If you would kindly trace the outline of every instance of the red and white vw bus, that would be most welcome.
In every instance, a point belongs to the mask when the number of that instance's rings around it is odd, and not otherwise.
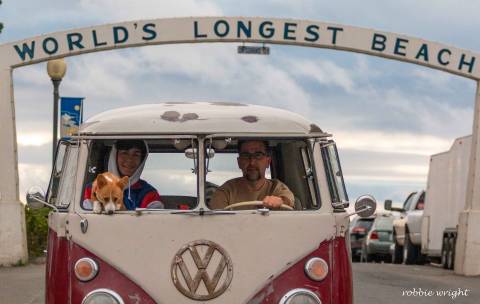
[[[59,142],[56,161],[46,196],[31,192],[27,195],[29,203],[41,201],[53,208],[49,216],[48,256],[46,274],[46,304],[80,303],[84,304],[103,303],[214,303],[231,304],[242,303],[285,304],[352,303],[352,275],[348,228],[349,224],[348,201],[336,147],[330,135],[324,132],[315,124],[296,114],[282,110],[260,106],[230,103],[170,103],[135,106],[113,110],[95,116],[82,125],[77,137]],[[147,208],[98,214],[85,201],[84,192],[99,173],[105,172],[114,142],[124,139],[143,140],[148,150],[141,177],[159,191],[162,204]],[[294,193],[294,206],[291,210],[267,209],[258,202],[251,202],[251,208],[216,210],[209,208],[209,203],[217,188],[226,181],[242,175],[237,163],[239,140],[262,140],[268,147],[271,163],[265,175],[270,179],[279,179]],[[363,216],[369,216],[374,210],[374,199],[362,196],[355,205]]]

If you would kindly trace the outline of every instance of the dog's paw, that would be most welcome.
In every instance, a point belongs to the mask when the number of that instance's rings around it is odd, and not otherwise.
[[[93,204],[93,212],[97,214],[100,214],[102,212],[102,208],[101,204],[97,201],[94,201]]]
[[[124,203],[119,203],[115,204],[115,211],[126,211],[126,209],[124,205],[122,204]]]

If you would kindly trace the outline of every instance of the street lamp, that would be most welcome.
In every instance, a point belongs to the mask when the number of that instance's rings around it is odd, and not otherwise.
[[[59,92],[59,87],[60,83],[66,72],[66,64],[64,59],[57,59],[48,61],[47,66],[47,71],[52,81],[54,90],[53,93],[53,101],[54,105],[53,110],[53,132],[52,155],[52,162],[55,163],[55,157],[57,141],[58,125],[58,114]]]

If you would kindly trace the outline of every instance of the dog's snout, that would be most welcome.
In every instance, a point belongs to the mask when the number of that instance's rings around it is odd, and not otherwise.
[[[113,210],[108,210],[107,213],[108,214],[110,215],[114,213]]]

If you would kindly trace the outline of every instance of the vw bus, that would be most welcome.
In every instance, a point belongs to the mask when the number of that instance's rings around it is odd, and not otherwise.
[[[45,195],[30,190],[26,199],[32,206],[39,202],[52,208],[48,221],[49,228],[46,273],[46,304],[82,303],[137,304],[144,303],[287,304],[352,303],[352,275],[350,254],[348,201],[335,142],[315,124],[294,113],[269,107],[230,103],[170,103],[135,106],[113,110],[94,116],[81,126],[77,136],[59,142],[50,183]],[[161,204],[125,211],[119,210],[111,214],[93,212],[91,204],[86,204],[85,192],[98,174],[107,171],[109,159],[116,141],[127,139],[142,140],[148,148],[141,177],[159,192]],[[241,202],[241,208],[231,205],[223,209],[213,209],[209,204],[218,187],[230,179],[242,176],[238,161],[239,141],[257,140],[265,143],[271,162],[265,173],[267,178],[280,180],[294,195],[293,207],[274,209],[265,208],[261,201]],[[355,206],[361,216],[369,216],[376,207],[373,198],[366,196],[358,199]]]

